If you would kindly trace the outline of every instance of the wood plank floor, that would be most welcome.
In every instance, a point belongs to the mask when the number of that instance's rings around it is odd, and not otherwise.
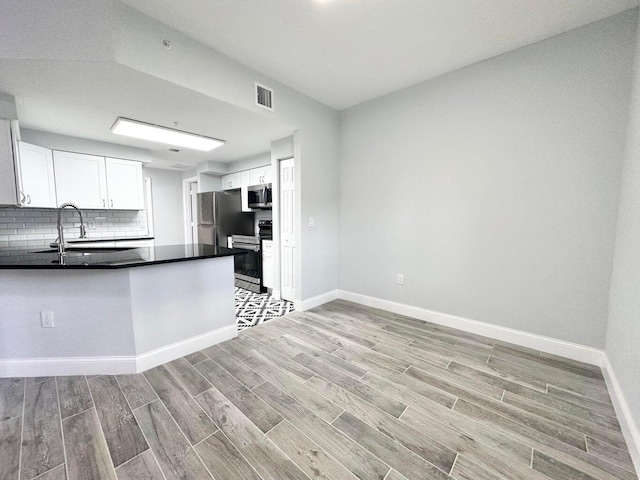
[[[297,312],[241,332],[238,338],[137,375],[0,379],[0,480],[64,479],[229,480],[338,479],[357,480],[458,479],[637,480],[634,468],[599,368],[425,322],[337,300],[307,312]]]

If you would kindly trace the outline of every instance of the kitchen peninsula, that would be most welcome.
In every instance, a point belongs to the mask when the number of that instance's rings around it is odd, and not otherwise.
[[[17,248],[3,251],[0,261],[0,376],[30,376],[111,374],[136,373],[237,336],[234,305],[234,255],[243,255],[244,251],[199,244],[120,249],[74,247],[68,249],[62,263],[56,251],[30,248]]]

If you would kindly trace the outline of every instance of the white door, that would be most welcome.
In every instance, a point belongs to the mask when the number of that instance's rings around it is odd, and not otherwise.
[[[23,142],[19,142],[20,164],[23,192],[25,197],[24,206],[29,207],[52,208],[56,208],[56,195],[53,162],[53,153],[51,149],[38,146]]]
[[[198,243],[197,209],[198,180],[187,183],[188,193],[188,204],[187,213],[188,217],[187,222],[188,231],[187,233],[188,243],[192,243],[194,244]]]
[[[281,297],[286,300],[293,301],[295,296],[295,203],[294,158],[280,161],[280,230],[281,252],[280,258],[281,278]]]
[[[57,204],[72,202],[80,208],[93,209],[102,209],[107,208],[107,187],[104,157],[57,151],[53,151]]]
[[[142,163],[135,161],[110,158],[105,159],[109,200],[108,207],[115,209],[124,209],[139,210],[144,209],[144,196],[142,172]]]

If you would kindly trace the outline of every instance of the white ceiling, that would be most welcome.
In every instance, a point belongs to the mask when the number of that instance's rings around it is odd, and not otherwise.
[[[166,168],[173,164],[195,165],[202,161],[232,162],[268,152],[272,141],[292,134],[294,128],[268,118],[114,63],[70,62],[29,60],[0,60],[0,92],[15,95],[21,128],[36,130],[139,148],[149,151],[153,167]],[[181,148],[179,153],[169,152],[170,146],[112,134],[110,128],[119,116],[171,127],[178,121],[178,129],[225,140],[226,144],[210,152],[202,152]]]
[[[338,110],[345,108],[584,25],[636,6],[639,0],[268,0],[121,0],[126,4],[287,85]]]

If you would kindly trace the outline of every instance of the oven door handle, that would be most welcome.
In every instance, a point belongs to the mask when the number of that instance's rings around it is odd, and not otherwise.
[[[233,248],[240,249],[248,250],[256,252],[260,251],[260,246],[258,245],[249,245],[233,243]]]

